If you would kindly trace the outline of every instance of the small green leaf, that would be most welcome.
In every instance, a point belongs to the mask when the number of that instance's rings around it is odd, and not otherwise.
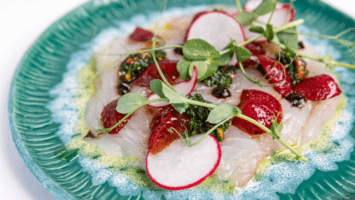
[[[262,3],[252,12],[255,14],[259,16],[261,16],[267,14],[271,12],[275,9],[276,4],[276,0],[264,0],[263,3]]]
[[[252,28],[251,26],[249,30],[252,32],[263,34],[264,32],[264,28],[260,26],[252,26]]]
[[[183,53],[186,59],[194,61],[203,61],[209,58],[214,58],[219,57],[219,53],[214,46],[213,46],[207,42],[201,39],[193,39],[186,41],[186,42],[183,47]]]
[[[186,98],[182,95],[174,91],[170,88],[164,84],[162,86],[162,90],[165,96],[165,97],[169,99],[169,103],[180,113],[181,113],[185,112],[189,105],[186,102]]]
[[[236,54],[238,62],[243,62],[250,58],[252,54],[251,53],[249,50],[243,47],[241,47],[237,46],[237,50]]]
[[[164,98],[165,96],[162,89],[164,84],[163,83],[161,80],[157,79],[154,80],[153,79],[150,83],[150,86],[151,90],[159,96],[159,97]]]
[[[323,58],[325,64],[330,64],[332,61],[332,55],[328,54],[325,54]]]
[[[326,65],[326,69],[331,71],[332,69],[332,63],[331,65],[332,61],[332,58],[333,60],[332,55],[328,54],[325,54],[323,58],[324,62]]]
[[[181,58],[183,59],[180,59],[177,65],[177,71],[178,71],[181,78],[185,80],[186,80],[190,79],[189,70],[190,66],[192,62],[192,61],[187,60],[186,58]]]
[[[272,41],[274,37],[274,35],[273,26],[271,24],[267,24],[266,27],[266,32],[265,30],[264,34],[268,41]]]
[[[277,33],[276,34],[280,42],[281,43],[285,45],[288,49],[294,52],[295,51],[298,49],[298,39],[297,28],[295,27],[291,27],[291,28],[284,30],[286,31],[281,31]]]
[[[223,51],[228,49],[230,50],[229,52],[222,55],[221,54],[219,58],[214,59],[218,64],[219,66],[223,66],[228,64],[231,60],[233,56],[235,51],[234,49],[235,49],[233,45],[235,42],[235,44],[237,43],[233,40],[232,39],[231,43],[228,44],[223,50]]]
[[[235,19],[239,22],[241,26],[245,26],[249,25],[258,18],[258,15],[253,13],[246,12],[242,12],[235,16]]]
[[[116,109],[116,111],[123,114],[127,114],[135,110],[140,107],[145,105],[148,100],[145,97],[138,93],[128,93],[119,98]]]
[[[275,117],[275,118],[272,122],[271,126],[270,127],[271,132],[272,130],[272,135],[273,139],[278,139],[280,138],[279,134],[283,128],[283,125],[280,121],[280,124],[277,123],[277,117]]]
[[[193,71],[193,70],[194,65],[197,69],[198,73],[198,79],[199,79],[204,76],[204,75],[208,70],[208,62],[207,60],[205,61],[194,61],[190,64],[189,71],[189,75],[191,78]]]
[[[219,65],[218,61],[212,60],[207,60],[205,61],[195,61],[191,63],[189,71],[190,76],[191,76],[193,72],[193,68],[195,65],[198,71],[198,81],[204,80],[206,78],[210,76],[217,71]]]
[[[238,107],[228,104],[222,104],[213,109],[210,113],[208,117],[207,121],[213,124],[217,124],[228,118],[236,115],[239,113],[241,113],[241,111]]]

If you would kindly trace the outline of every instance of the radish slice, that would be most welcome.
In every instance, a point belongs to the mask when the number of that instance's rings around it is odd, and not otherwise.
[[[192,75],[190,80],[184,81],[173,85],[173,87],[177,92],[186,96],[187,97],[194,89],[197,82],[198,72],[196,67],[194,66]],[[158,102],[154,103],[148,104],[149,106],[154,107],[160,107],[170,104],[167,102]],[[156,94],[151,94],[153,95],[149,96],[148,100],[151,100],[161,98]]]
[[[295,11],[291,6],[290,4],[286,4],[278,3],[276,7],[275,11],[270,22],[274,27],[279,27],[284,25],[289,22],[290,22],[295,19]],[[256,8],[262,1],[258,0],[253,0],[255,1],[248,1],[245,5],[244,11],[249,12],[250,12]],[[260,34],[249,31],[250,27],[251,26],[244,26],[243,29],[245,33],[246,39],[250,39],[259,35]],[[267,23],[271,13],[267,14],[259,17],[258,18],[257,20],[266,24]],[[262,24],[256,23],[254,24],[265,28],[266,26]],[[259,41],[261,40],[265,40],[264,36],[263,38],[258,39]],[[231,15],[234,16],[238,14],[239,13],[235,13]]]
[[[250,12],[257,8],[263,1],[264,0],[251,0],[247,1],[244,5],[244,11],[249,12]],[[282,8],[281,7],[285,4],[278,2],[276,4],[276,9]]]
[[[233,39],[239,44],[245,41],[245,36],[242,28],[238,22],[231,16],[227,14],[220,12],[207,12],[200,15],[197,19],[193,21],[187,33],[186,40],[194,39],[198,38],[202,39],[206,41],[212,45],[219,51],[223,50],[231,41]]]
[[[171,190],[179,190],[189,188],[197,185],[213,174],[219,165],[221,158],[221,149],[219,143],[213,136],[210,135],[197,145],[189,147],[180,139],[175,141],[161,152],[157,154],[152,154],[148,152],[146,160],[146,166],[148,174],[153,182],[163,188]],[[190,137],[191,142],[197,142],[203,135],[201,134]]]

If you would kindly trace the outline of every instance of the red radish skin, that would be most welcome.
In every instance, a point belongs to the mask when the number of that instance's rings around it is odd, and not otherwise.
[[[296,15],[294,8],[289,4],[279,4],[282,5],[276,8],[272,19],[271,22],[275,27],[279,27],[283,25],[288,22],[292,22],[295,19]],[[250,31],[249,30],[250,26],[245,26],[243,29],[245,33],[247,39],[249,39],[255,37],[259,35],[258,33],[254,33]],[[288,17],[288,19],[284,24],[280,18],[281,17],[275,17],[279,14],[282,14],[282,12],[285,12],[285,18]],[[266,15],[262,16],[257,19],[262,22],[267,23],[269,18],[265,18]],[[252,10],[253,9],[248,9],[246,5],[244,8],[245,13],[246,12],[251,12]],[[234,17],[240,13],[238,12],[236,12],[232,14],[232,17]],[[258,39],[258,41],[260,41],[265,40],[264,36],[263,38]]]
[[[190,80],[183,81],[174,85],[173,86],[173,87],[177,92],[186,96],[187,97],[194,89],[196,85],[198,74],[197,69],[194,65],[193,73]],[[154,103],[148,104],[149,106],[154,107],[160,107],[165,106],[170,104],[167,102],[158,102]],[[148,100],[158,99],[160,97],[156,94],[151,94],[153,95],[149,96]]]
[[[191,26],[195,21],[196,20],[201,16],[204,14],[211,12],[218,12],[225,13],[221,11],[217,11],[217,10],[215,11],[203,11],[196,14],[193,18],[191,23],[190,24],[190,25],[187,30],[188,30],[189,30]],[[187,32],[184,39],[185,43],[187,40],[188,31]]]
[[[222,12],[216,11],[211,11],[213,12],[208,12],[200,14],[192,23],[187,33],[186,40],[199,38],[205,40],[209,43],[213,45],[216,49],[220,51],[224,48],[230,43],[230,39],[234,39],[239,44],[245,41],[245,35],[242,27],[232,16]],[[209,21],[204,21],[210,17],[220,17],[224,19],[218,20],[231,24],[227,27],[222,27],[226,30],[230,30],[234,26],[236,33],[231,33],[222,37],[226,40],[222,42],[219,38],[218,43],[216,38],[220,35],[226,33],[220,28],[216,28],[216,24],[211,24],[207,27],[205,23]],[[200,28],[204,26],[206,30],[203,30]],[[197,27],[198,26],[201,22],[201,26]],[[200,36],[203,35],[203,37]]]
[[[204,180],[212,175],[218,167],[220,163],[222,155],[221,149],[219,144],[218,142],[213,136],[209,135],[208,137],[204,139],[204,140],[208,139],[213,140],[216,145],[217,155],[217,160],[208,173],[204,176],[195,181],[196,182],[188,183],[187,185],[177,186],[171,186],[165,185],[162,183],[161,183],[154,178],[150,172],[149,167],[149,157],[153,155],[149,151],[146,158],[146,170],[149,176],[154,183],[160,187],[169,190],[181,190],[190,188],[195,186],[203,182]],[[200,137],[203,135],[195,135],[194,137],[198,136]],[[188,148],[191,148],[189,147],[185,146]],[[200,145],[202,142],[199,144]]]
[[[290,22],[294,20],[296,16],[295,10],[293,9],[289,3],[282,3],[278,2],[276,6],[275,12],[279,11],[280,10],[286,9],[287,10],[291,8],[290,13],[290,17],[288,22]],[[247,1],[244,6],[244,9],[242,9],[246,12],[252,12],[258,5],[262,3],[262,1],[260,1],[256,4],[255,5],[251,5],[249,4],[253,1]],[[254,2],[256,2],[255,0]]]

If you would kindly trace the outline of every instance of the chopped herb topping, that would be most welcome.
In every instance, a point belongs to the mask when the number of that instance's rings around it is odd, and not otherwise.
[[[209,77],[204,80],[203,82],[208,86],[215,86],[225,88],[229,88],[232,82],[232,80],[236,72],[236,70],[235,66],[229,65],[225,65],[227,66],[222,66],[218,67],[217,71]]]
[[[140,73],[144,71],[147,67],[151,65],[154,61],[153,62],[152,52],[148,52],[144,53],[138,53],[130,55],[121,63],[120,68],[119,74],[121,81],[118,85],[118,93],[121,95],[125,94],[129,91],[131,87],[131,83],[138,77]],[[162,60],[166,58],[166,54],[163,50],[160,50],[156,51],[156,56],[158,60]]]
[[[193,136],[193,135],[206,133],[214,124],[207,122],[207,119],[212,109],[210,108],[194,105],[190,105],[188,109],[187,107],[186,113],[190,119],[190,124],[189,122],[190,130],[188,133],[188,136]],[[231,120],[230,120],[225,123],[212,132],[211,135],[217,139],[218,141],[222,141],[224,136],[224,132],[229,128],[229,125]],[[206,103],[212,103],[202,99],[204,98],[200,95],[202,94],[195,94],[194,96],[190,95],[189,96],[188,98],[194,100]]]

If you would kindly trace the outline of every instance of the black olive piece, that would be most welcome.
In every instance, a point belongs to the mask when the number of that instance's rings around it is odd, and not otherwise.
[[[299,49],[304,49],[305,47],[302,41],[299,41],[298,43]]]
[[[183,53],[182,48],[178,47],[173,49],[175,50],[174,51],[176,54],[183,55]]]
[[[265,76],[266,74],[266,73],[263,68],[261,64],[258,64],[257,68],[256,68],[261,74]]]
[[[290,102],[292,107],[297,107],[302,108],[306,103],[306,99],[302,97],[297,94],[290,94],[286,96],[285,99]]]
[[[129,92],[131,88],[131,87],[130,83],[122,82],[120,82],[117,88],[118,88],[118,93],[119,95],[123,95]]]
[[[218,98],[227,98],[231,96],[230,92],[227,88],[223,87],[215,87],[212,91],[212,95]]]

